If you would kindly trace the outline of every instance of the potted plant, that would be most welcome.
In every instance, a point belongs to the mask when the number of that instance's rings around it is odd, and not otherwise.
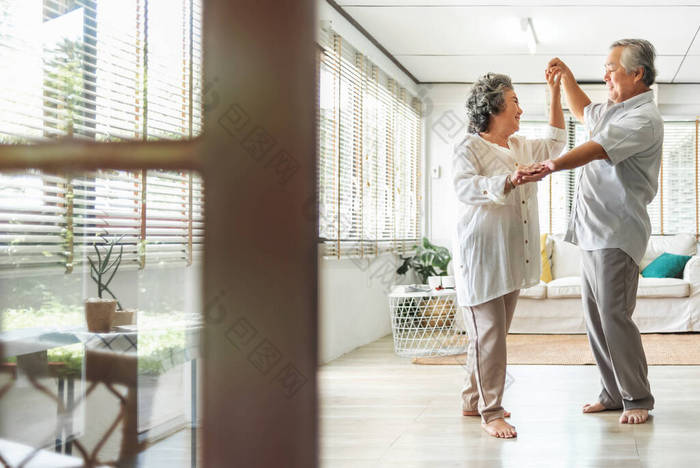
[[[420,245],[416,245],[414,256],[402,257],[403,263],[397,270],[397,274],[406,274],[409,268],[413,269],[424,283],[428,282],[434,290],[440,283],[441,277],[447,276],[448,265],[451,260],[451,254],[447,248],[432,244],[427,238],[423,238]],[[454,316],[454,308],[452,299],[428,295],[423,298],[418,305],[416,315],[420,317],[422,326],[433,328],[451,328]]]
[[[400,257],[404,263],[397,269],[397,274],[404,275],[410,267],[417,273],[423,283],[427,283],[428,278],[432,276],[446,276],[448,264],[451,260],[451,255],[447,248],[434,245],[427,238],[423,238],[421,244],[415,246],[415,251],[414,255],[406,257]]]
[[[123,239],[123,235],[116,239],[108,237],[106,232],[100,236],[104,242],[103,247],[98,247],[96,243],[92,243],[97,257],[96,261],[89,257],[90,275],[97,286],[98,298],[88,298],[85,303],[85,311],[88,330],[92,332],[109,332],[113,325],[120,325],[133,323],[134,311],[125,311],[109,286],[118,270],[123,256],[123,246],[118,243]],[[118,253],[114,253],[115,246],[119,247]],[[110,298],[103,297],[105,293],[109,294]]]

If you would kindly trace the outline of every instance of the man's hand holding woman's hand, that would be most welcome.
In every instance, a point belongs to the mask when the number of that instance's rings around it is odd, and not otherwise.
[[[549,160],[542,163],[535,163],[528,166],[520,167],[511,174],[510,177],[511,182],[516,186],[532,182],[536,182],[542,179],[554,170],[553,161]]]
[[[558,58],[553,58],[549,62],[545,71],[545,77],[550,87],[556,84],[557,88],[561,83],[562,79],[573,80],[573,74],[566,64]]]

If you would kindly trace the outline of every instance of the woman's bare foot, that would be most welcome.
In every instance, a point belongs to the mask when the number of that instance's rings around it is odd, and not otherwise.
[[[583,407],[583,413],[594,413],[604,411],[608,409],[601,403],[596,401],[595,403],[589,404],[585,404]]]
[[[620,423],[627,424],[640,424],[645,423],[648,419],[648,409],[632,409],[624,411],[619,420]]]
[[[471,411],[465,410],[463,410],[463,416],[480,416],[480,413],[476,410]],[[509,418],[511,417],[511,413],[507,411],[504,411],[504,418]]]
[[[517,437],[517,433],[515,427],[505,422],[505,420],[501,418],[490,421],[489,423],[482,423],[483,429],[490,435],[497,438],[513,438]]]

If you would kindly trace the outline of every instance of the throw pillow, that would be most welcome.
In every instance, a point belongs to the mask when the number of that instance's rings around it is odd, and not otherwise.
[[[652,235],[649,240],[644,256],[640,264],[640,270],[644,270],[651,262],[664,252],[679,255],[696,255],[696,239],[695,234],[677,234],[675,235]]]
[[[550,257],[547,251],[547,233],[545,233],[540,235],[540,244],[541,266],[542,273],[540,280],[546,283],[552,281],[551,265],[550,261]]]
[[[664,252],[647,266],[642,272],[642,276],[646,278],[682,278],[684,268],[686,264],[692,257],[684,255],[677,255]]]
[[[552,247],[551,266],[553,279],[557,279],[565,277],[581,277],[581,253],[579,247],[563,240],[564,235],[551,235],[547,237],[552,240]]]

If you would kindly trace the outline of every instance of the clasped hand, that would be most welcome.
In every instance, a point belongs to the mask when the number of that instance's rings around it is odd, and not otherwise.
[[[521,185],[527,183],[539,181],[552,172],[554,168],[550,159],[541,163],[536,163],[526,166],[520,167],[512,173],[510,178],[514,185]]]

